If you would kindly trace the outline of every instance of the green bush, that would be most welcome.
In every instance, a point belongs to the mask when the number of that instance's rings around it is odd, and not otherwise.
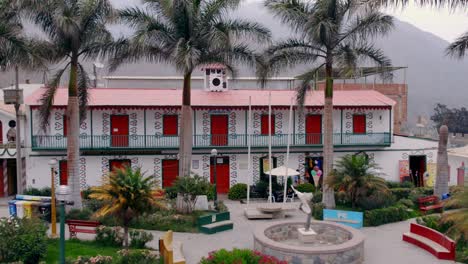
[[[133,219],[130,223],[131,228],[139,229],[154,230],[159,230],[163,231],[172,230],[175,232],[197,232],[196,221],[201,212],[196,211],[191,214],[180,214],[173,210],[162,210],[151,214],[146,214],[139,217]]]
[[[243,183],[237,183],[230,188],[228,194],[228,198],[231,200],[238,200],[246,198],[247,190],[247,185]]]
[[[323,198],[323,196],[322,192],[318,190],[318,191],[315,192],[313,196],[312,201],[314,203],[321,203]]]
[[[196,175],[192,175],[194,176],[180,177],[177,178],[173,185],[176,190],[177,194],[182,196],[184,206],[177,208],[180,212],[188,214],[192,212],[194,208],[196,201],[196,196],[201,195],[206,195],[210,192],[211,188],[210,187],[211,185],[206,178]]]
[[[336,191],[334,194],[336,203],[337,205],[346,206],[352,206],[351,203],[351,201],[349,195],[344,191]]]
[[[413,189],[409,188],[392,188],[390,190],[397,200],[406,199],[408,199]]]
[[[322,203],[317,203],[312,206],[312,215],[315,220],[323,220],[323,210],[325,207],[326,206]]]
[[[401,199],[396,203],[403,206],[404,206],[408,208],[413,208],[415,207],[415,203],[412,200],[408,199]]]
[[[210,201],[214,200],[215,188],[216,187],[212,184],[210,184],[208,191],[206,195],[207,195],[207,199]]]
[[[43,258],[44,258],[47,252],[47,227],[42,220],[35,218],[25,218],[21,219],[17,218],[0,218],[0,263],[21,262],[25,264],[36,264]]]
[[[446,233],[449,229],[449,228],[453,226],[453,223],[449,222],[446,222],[442,223],[440,219],[441,219],[441,215],[427,215],[429,216],[424,216],[416,219],[417,223],[425,226],[435,230],[442,233]]]
[[[144,249],[147,242],[151,241],[154,238],[152,234],[143,230],[130,230],[129,233],[129,237],[131,241],[130,243],[130,247],[140,249]]]
[[[45,187],[41,189],[36,188],[32,187],[28,187],[24,192],[25,195],[42,196],[51,196],[51,191],[50,187]]]
[[[414,188],[414,184],[412,182],[408,181],[402,183],[398,182],[388,181],[386,183],[389,189],[398,188]]]
[[[86,208],[82,208],[84,209],[72,209],[67,213],[66,218],[67,220],[71,219],[76,220],[90,220],[93,213],[90,209]]]
[[[364,212],[364,226],[378,226],[384,224],[396,222],[401,221],[408,219],[411,215],[410,214],[405,207],[401,206],[394,206],[380,209],[370,210]]]
[[[305,192],[310,193],[315,191],[315,188],[313,184],[309,183],[305,183],[301,184],[298,184],[295,188],[300,192]]]
[[[95,241],[100,244],[104,246],[110,246],[121,247],[123,244],[123,239],[124,241],[122,228],[117,226],[116,227],[112,227],[102,226],[103,225],[96,227],[96,232]]]
[[[360,208],[364,210],[370,210],[382,208],[390,206],[395,204],[395,197],[390,193],[374,192],[373,194],[360,198],[357,203]]]
[[[269,183],[265,181],[260,181],[256,183],[255,187],[255,191],[260,197],[258,198],[264,198],[268,196],[268,193]]]
[[[137,263],[154,264],[158,264],[160,263],[159,256],[158,254],[152,251],[148,250],[121,250],[118,252],[119,256],[117,260],[118,261],[114,261],[115,264],[124,264]]]
[[[164,188],[166,194],[166,198],[171,199],[175,199],[177,196],[177,189],[175,187],[171,186],[172,187],[168,187]]]
[[[281,261],[274,257],[268,256],[256,251],[253,251],[249,249],[239,249],[235,248],[230,251],[223,249],[209,253],[209,256],[205,258],[204,256],[200,262],[200,264],[240,264],[238,263],[247,264],[286,264],[286,261]]]
[[[106,203],[105,201],[94,199],[83,199],[83,206],[88,209],[92,212],[95,212],[102,208]]]

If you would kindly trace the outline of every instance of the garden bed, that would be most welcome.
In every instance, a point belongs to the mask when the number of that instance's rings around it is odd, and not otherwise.
[[[94,257],[98,255],[105,256],[117,257],[118,253],[117,253],[122,247],[104,246],[94,241],[83,241],[75,239],[67,240],[65,245],[66,249],[66,259],[76,259],[80,256]],[[59,255],[59,239],[48,239],[47,255],[45,259],[46,263],[58,263]]]

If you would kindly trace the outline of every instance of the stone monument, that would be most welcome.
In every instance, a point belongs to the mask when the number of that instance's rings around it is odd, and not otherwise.
[[[434,187],[434,195],[440,198],[443,196],[441,195],[449,192],[448,184],[449,178],[449,173],[448,156],[447,152],[448,134],[448,128],[446,125],[440,126],[439,135],[438,153],[437,160],[437,166],[436,181]]]
[[[311,224],[312,210],[309,204],[313,198],[313,194],[311,193],[304,193],[300,192],[297,190],[292,186],[291,187],[301,202],[300,206],[300,210],[306,214],[307,215],[307,219],[304,227],[302,228],[298,228],[298,238],[301,242],[306,243],[311,243],[315,240],[317,233],[312,229],[310,227]]]

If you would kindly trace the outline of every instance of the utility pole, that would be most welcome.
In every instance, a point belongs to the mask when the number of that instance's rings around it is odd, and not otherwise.
[[[23,188],[22,166],[21,143],[21,128],[20,111],[20,107],[22,96],[21,92],[19,88],[19,70],[17,65],[15,65],[15,80],[16,100],[15,104],[16,122],[16,159],[17,181],[17,193],[22,195],[24,191]]]

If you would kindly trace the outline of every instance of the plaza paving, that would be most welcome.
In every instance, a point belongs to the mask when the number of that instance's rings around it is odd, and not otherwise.
[[[408,231],[410,222],[415,220],[410,220],[401,222],[384,225],[377,227],[371,227],[363,228],[362,231],[366,237],[365,244],[365,264],[419,264],[456,263],[452,261],[445,261],[439,260],[429,253],[411,244],[402,241],[402,233]],[[174,233],[174,239],[183,242],[183,249],[188,264],[194,264],[211,251],[223,248],[230,249],[235,247],[240,248],[253,248],[253,230],[260,228],[267,223],[279,220],[247,220],[243,214],[243,208],[246,207],[238,202],[226,201],[225,203],[228,207],[231,213],[231,218],[234,223],[234,228],[235,229],[211,235],[186,233]],[[158,238],[165,232],[155,231],[151,231],[155,238],[149,245],[154,248],[158,247]],[[305,215],[298,211],[292,213],[288,219],[305,221]],[[4,216],[8,216],[8,209],[4,203],[0,203],[0,217]],[[79,238],[86,239],[92,239],[92,235],[82,234],[78,234]]]

